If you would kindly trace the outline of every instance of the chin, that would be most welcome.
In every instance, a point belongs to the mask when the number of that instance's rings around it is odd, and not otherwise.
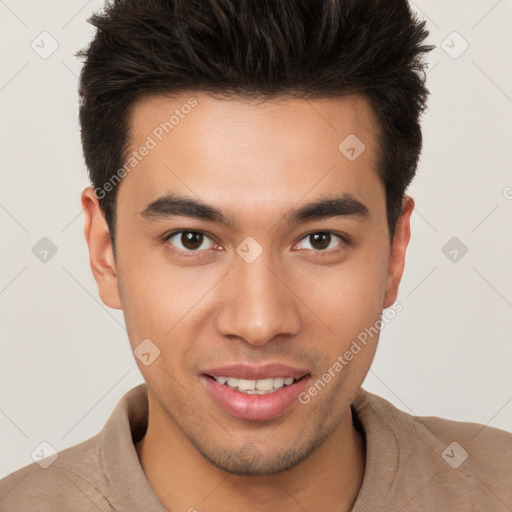
[[[238,448],[232,447],[228,450],[212,446],[205,447],[196,445],[196,449],[201,453],[201,455],[217,468],[227,473],[242,476],[269,476],[289,470],[304,460],[323,440],[315,437],[308,441],[303,439],[300,445],[295,444],[286,449],[282,448],[277,450],[267,447],[265,454],[254,444],[250,442]]]

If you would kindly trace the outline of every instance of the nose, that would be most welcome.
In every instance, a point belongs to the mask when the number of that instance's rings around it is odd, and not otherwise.
[[[284,268],[272,265],[270,251],[264,251],[253,263],[248,263],[236,255],[233,269],[227,276],[221,292],[219,308],[216,315],[217,329],[221,335],[237,337],[254,346],[260,346],[264,345],[276,337],[288,335],[296,335],[301,329],[301,318],[299,308],[299,300],[293,293],[293,284],[289,282],[288,274]]]

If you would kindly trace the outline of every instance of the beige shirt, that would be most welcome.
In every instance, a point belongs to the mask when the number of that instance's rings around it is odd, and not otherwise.
[[[416,417],[401,411],[384,399],[361,389],[352,405],[353,415],[364,431],[366,440],[366,465],[363,483],[352,512],[388,511],[417,512],[459,511],[512,512],[512,433],[473,423],[456,422],[435,417]],[[134,445],[146,432],[148,410],[146,385],[142,384],[128,392],[120,401],[102,431],[91,439],[60,452],[56,460],[45,470],[37,462],[14,472],[0,482],[0,512],[95,511],[166,512],[152,488],[139,462]]]

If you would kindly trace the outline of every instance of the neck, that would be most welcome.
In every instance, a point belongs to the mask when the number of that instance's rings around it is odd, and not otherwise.
[[[350,407],[340,423],[324,442],[300,463],[288,470],[277,474],[261,476],[240,476],[227,473],[214,466],[199,453],[177,426],[168,420],[164,420],[150,396],[148,429],[144,438],[136,444],[139,460],[152,487],[162,503],[169,512],[181,510],[202,512],[251,510],[257,512],[309,510],[350,511],[355,501],[363,480],[365,464],[365,445],[362,436],[354,426]]]

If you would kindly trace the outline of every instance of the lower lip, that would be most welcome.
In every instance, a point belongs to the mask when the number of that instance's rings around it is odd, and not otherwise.
[[[207,391],[222,409],[229,414],[235,417],[248,420],[268,420],[276,417],[282,414],[289,409],[298,399],[299,395],[305,388],[310,377],[306,376],[291,385],[285,386],[274,392],[264,395],[243,393],[224,385],[219,384],[217,381],[210,377],[203,375],[202,379],[205,383]]]

